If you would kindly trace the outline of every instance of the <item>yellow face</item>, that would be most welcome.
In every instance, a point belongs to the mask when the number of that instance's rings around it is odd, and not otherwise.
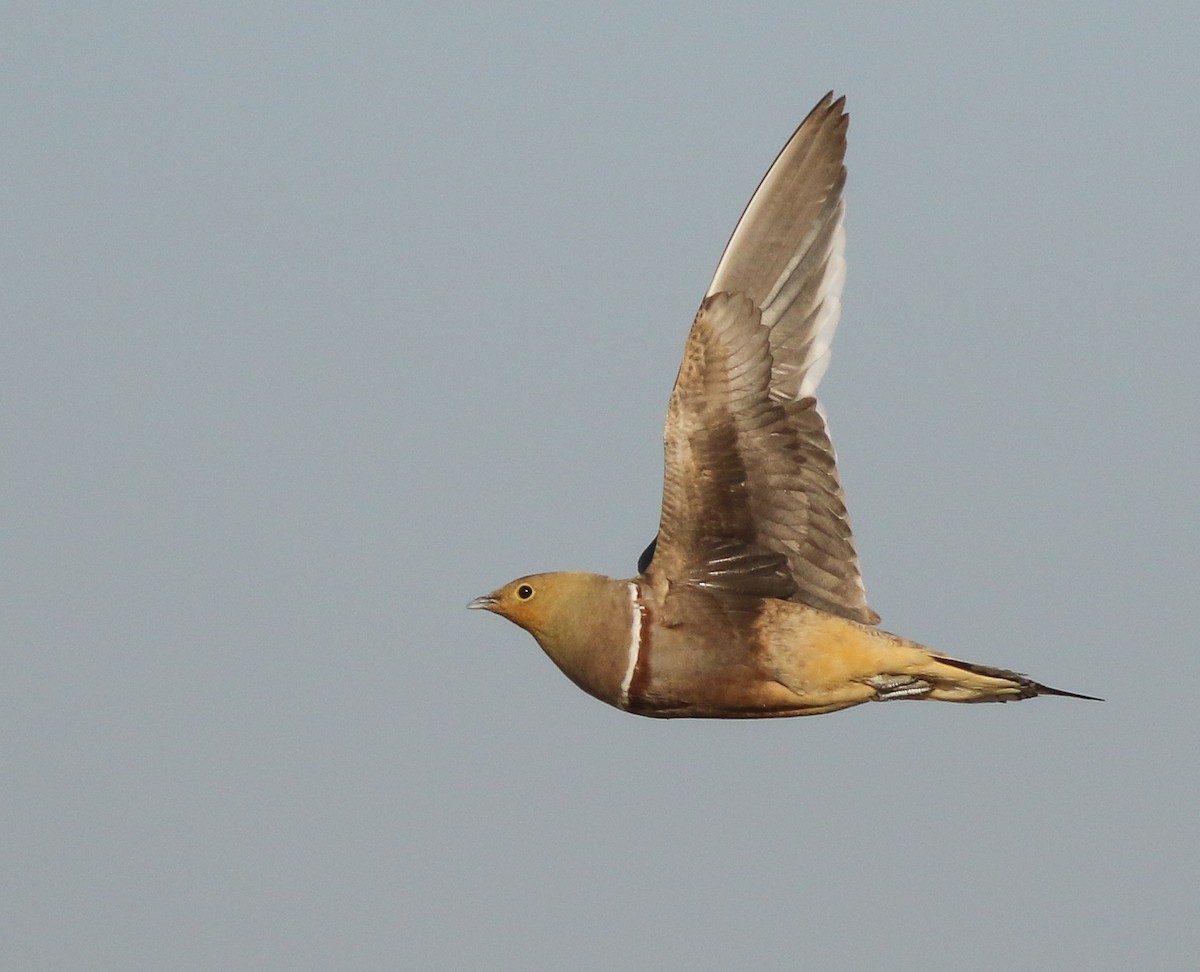
[[[517,579],[489,594],[475,599],[467,607],[474,609],[484,609],[501,616],[526,629],[532,631],[538,626],[538,621],[542,614],[544,601],[545,575],[531,575]]]

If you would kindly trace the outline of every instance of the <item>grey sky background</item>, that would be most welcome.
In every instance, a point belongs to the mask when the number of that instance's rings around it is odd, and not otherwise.
[[[6,13],[0,57],[3,353],[0,357],[3,677],[0,682],[0,965],[11,970],[92,969],[1193,968],[1200,941],[1197,433],[1200,9],[1196,4],[726,4],[657,10],[638,4],[273,5],[216,3],[28,6]],[[736,218],[787,135],[828,88],[849,96],[848,282],[833,364],[822,386],[869,591],[885,627],[960,656],[1110,699],[1105,705],[1048,698],[1010,706],[874,705],[816,719],[737,723],[645,721],[604,707],[568,684],[523,631],[462,605],[519,573],[568,567],[626,576],[658,523],[662,417],[689,323]]]

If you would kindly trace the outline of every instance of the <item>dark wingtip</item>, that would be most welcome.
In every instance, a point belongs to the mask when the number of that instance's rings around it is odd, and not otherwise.
[[[656,549],[658,536],[656,535],[637,560],[637,570],[640,575],[645,575],[653,559]]]

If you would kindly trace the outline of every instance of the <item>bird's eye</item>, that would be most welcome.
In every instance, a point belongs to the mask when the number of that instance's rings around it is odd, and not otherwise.
[[[534,595],[534,589],[529,585],[525,584],[518,587],[516,593],[518,600],[527,601]]]

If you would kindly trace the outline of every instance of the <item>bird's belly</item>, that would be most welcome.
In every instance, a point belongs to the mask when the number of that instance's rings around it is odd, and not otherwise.
[[[677,638],[664,638],[663,642],[644,646],[622,708],[634,713],[659,718],[758,718],[804,714],[809,706],[789,688],[774,678],[772,672],[762,664],[759,653],[744,645],[714,645],[710,639],[698,646]]]
[[[878,667],[888,655],[905,642],[873,629],[805,607],[778,602],[763,613],[746,637],[734,637],[715,642],[711,635],[696,642],[677,631],[659,629],[650,645],[644,645],[624,708],[640,714],[658,717],[748,718],[820,714],[860,704],[874,697],[874,690],[865,680],[885,669]]]

